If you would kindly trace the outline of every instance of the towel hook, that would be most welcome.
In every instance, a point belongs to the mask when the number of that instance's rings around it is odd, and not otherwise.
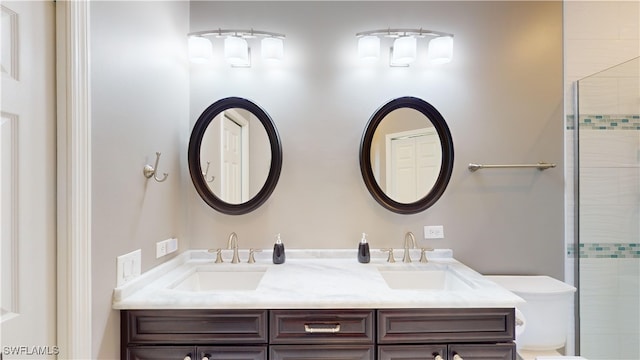
[[[213,182],[215,180],[215,176],[212,175],[211,178],[211,180],[207,180],[207,176],[209,171],[210,163],[210,161],[207,161],[207,164],[205,172],[203,172],[203,176],[207,182]]]
[[[157,170],[161,154],[160,152],[156,152],[156,158],[155,165],[153,166],[146,164],[143,169],[144,176],[147,178],[152,178],[152,177],[158,182],[162,182],[166,180],[168,176],[168,174],[167,173],[163,173],[163,177],[158,179],[157,174]]]

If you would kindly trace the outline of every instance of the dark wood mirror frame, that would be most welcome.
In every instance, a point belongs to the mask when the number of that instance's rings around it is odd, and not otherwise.
[[[272,120],[266,112],[257,105],[249,100],[237,97],[228,97],[215,102],[202,113],[196,122],[191,134],[188,150],[188,161],[190,176],[197,192],[208,205],[220,212],[231,215],[240,215],[248,213],[258,208],[267,200],[275,188],[280,175],[282,164],[282,151],[281,142],[276,128]],[[226,203],[212,192],[203,176],[200,153],[203,137],[210,122],[221,112],[232,108],[239,108],[244,109],[254,114],[264,127],[270,142],[271,162],[268,175],[263,186],[258,193],[246,202],[238,204]]]
[[[421,212],[433,205],[443,194],[449,182],[453,170],[454,156],[453,140],[449,129],[442,115],[429,103],[421,99],[413,97],[400,97],[392,100],[378,109],[369,120],[361,140],[359,157],[361,171],[366,187],[377,202],[387,209],[400,214],[413,214]],[[400,108],[409,108],[419,111],[431,121],[439,136],[442,150],[442,163],[438,177],[433,187],[423,198],[411,203],[400,203],[389,197],[381,188],[375,178],[371,164],[371,147],[375,131],[383,119],[391,112]]]

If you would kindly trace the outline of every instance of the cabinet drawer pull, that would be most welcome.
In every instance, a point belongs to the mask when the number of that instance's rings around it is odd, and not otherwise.
[[[444,360],[442,356],[438,354],[434,357],[434,360]]]
[[[340,328],[341,328],[340,324],[334,324],[333,327],[313,327],[312,328],[313,324],[304,324],[304,329],[306,333],[336,333],[340,332]]]
[[[455,353],[452,360],[464,360],[460,355],[456,354]]]
[[[203,356],[201,360],[209,360],[209,356],[207,355],[204,356],[204,358]]]
[[[183,360],[192,360],[191,355],[192,354],[187,354],[184,358]]]

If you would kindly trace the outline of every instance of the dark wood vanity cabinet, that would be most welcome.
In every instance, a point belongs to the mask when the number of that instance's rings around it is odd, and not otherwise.
[[[400,309],[378,310],[378,328],[377,332],[378,360],[426,359],[459,360],[516,360],[515,337],[515,318],[514,309],[506,308],[483,308],[481,309]]]
[[[375,311],[371,310],[353,309],[349,310],[270,310],[270,323],[269,360],[287,360],[291,359],[302,360],[375,360]]]
[[[422,359],[455,360],[516,360],[514,308],[484,308],[479,309],[398,309],[376,310],[362,309],[326,310],[122,310],[121,315],[121,349],[122,359],[230,360],[411,360]]]
[[[132,346],[127,348],[127,353],[121,359],[142,360],[240,360],[267,360],[267,346],[177,346],[165,345],[161,346],[145,345],[143,346]]]
[[[121,359],[133,360],[162,359],[197,360],[231,359],[236,360],[267,360],[268,343],[267,310],[123,310],[121,314]]]

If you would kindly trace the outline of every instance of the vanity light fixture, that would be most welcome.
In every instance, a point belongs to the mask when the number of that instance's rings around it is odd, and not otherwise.
[[[430,62],[434,64],[442,64],[450,62],[452,58],[453,54],[453,36],[442,36],[432,39],[429,43],[427,57]]]
[[[365,60],[378,59],[380,52],[380,38],[394,38],[393,45],[390,49],[390,66],[407,66],[416,60],[417,56],[418,39],[430,37],[428,48],[427,59],[431,64],[443,64],[451,61],[453,53],[453,34],[433,30],[417,29],[393,29],[389,28],[387,29],[366,31],[357,33],[358,41],[358,54],[361,60]]]
[[[284,56],[284,47],[282,38],[272,37],[266,37],[261,40],[261,55],[264,60],[274,60],[279,61],[283,60]]]
[[[358,55],[360,59],[365,60],[378,60],[380,53],[380,38],[376,36],[361,36],[358,40]]]
[[[284,56],[283,41],[286,35],[272,32],[253,30],[234,30],[218,29],[216,30],[207,30],[189,33],[189,56],[192,62],[199,63],[210,61],[213,57],[213,53],[211,41],[206,37],[224,38],[224,56],[228,63],[233,67],[251,67],[251,49],[247,40],[262,37],[261,46],[261,52],[263,60],[282,60]]]
[[[240,67],[250,67],[249,49],[247,41],[244,38],[236,36],[229,36],[224,39],[224,55],[227,62],[233,66]]]
[[[207,39],[203,37],[197,36],[190,36],[188,40],[188,45],[189,57],[193,63],[204,63],[210,61],[213,57],[213,51],[211,42]]]
[[[411,63],[414,62],[417,56],[417,41],[416,37],[409,35],[411,36],[402,36],[395,39],[393,43],[393,47],[391,53],[391,66],[407,66]]]

